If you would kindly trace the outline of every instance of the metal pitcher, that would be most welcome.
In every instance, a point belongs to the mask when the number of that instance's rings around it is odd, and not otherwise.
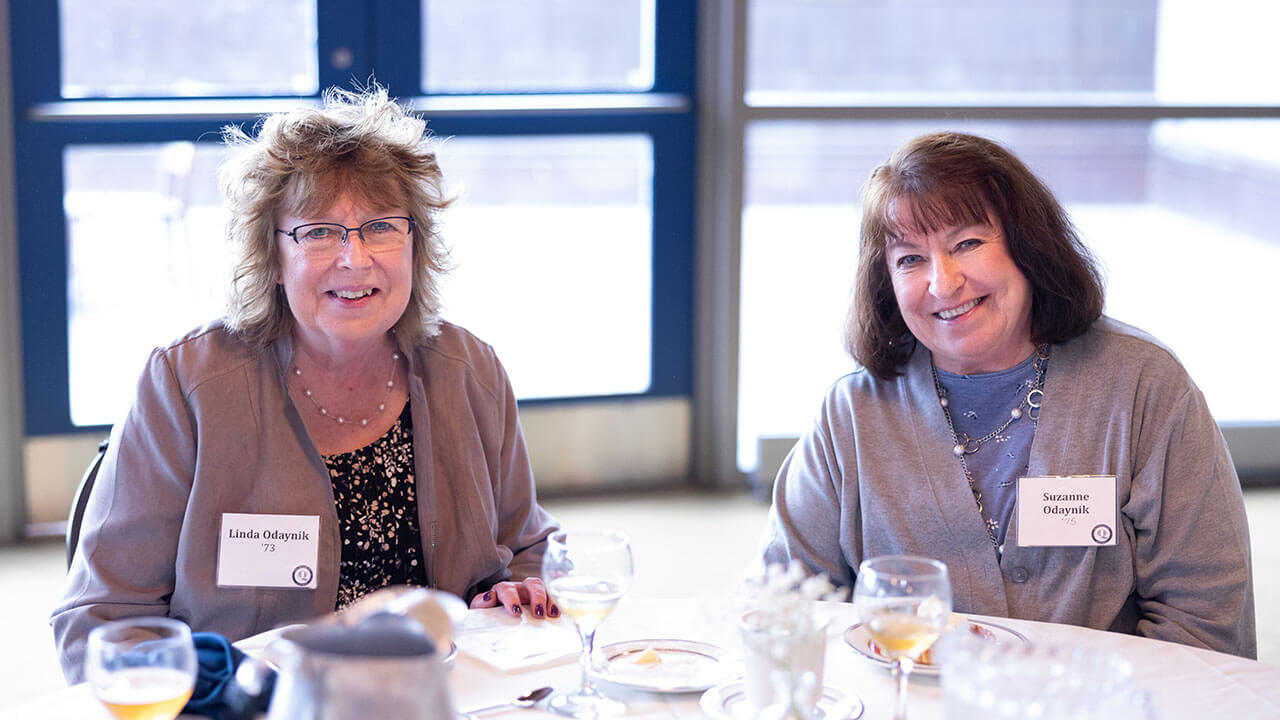
[[[437,651],[436,644],[413,618],[391,613],[377,613],[364,618],[357,624],[318,624],[286,631],[264,651],[264,658],[279,669],[267,720],[365,720],[369,718],[420,720],[454,718],[454,711],[447,685],[448,666],[443,662],[449,648]]]

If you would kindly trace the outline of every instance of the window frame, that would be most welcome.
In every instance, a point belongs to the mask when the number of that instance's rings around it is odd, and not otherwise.
[[[655,0],[654,87],[645,92],[424,95],[420,87],[421,12],[418,0],[367,0],[361,3],[317,0],[318,87],[350,86],[353,80],[372,77],[425,117],[438,135],[497,136],[642,133],[652,138],[654,177],[652,195],[651,385],[646,392],[626,395],[529,399],[521,404],[549,405],[635,398],[686,397],[693,393],[693,259],[694,237],[696,5],[676,0]],[[250,123],[260,115],[318,99],[318,94],[262,97],[96,99],[63,100],[60,95],[59,2],[10,3],[10,35],[13,57],[16,188],[26,434],[32,436],[106,430],[109,426],[77,426],[71,422],[69,405],[66,217],[63,208],[63,150],[78,144],[153,143],[215,138],[226,123]],[[328,60],[341,48],[351,51],[352,66],[338,69]]]

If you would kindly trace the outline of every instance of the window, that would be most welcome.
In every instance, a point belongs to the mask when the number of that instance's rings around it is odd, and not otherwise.
[[[840,342],[856,261],[861,186],[872,168],[909,137],[942,128],[972,132],[1003,141],[1042,176],[1062,201],[1107,272],[1107,314],[1151,332],[1180,356],[1222,425],[1280,423],[1280,391],[1260,387],[1238,369],[1240,347],[1234,342],[1205,342],[1205,337],[1247,338],[1251,356],[1280,352],[1280,337],[1257,330],[1270,270],[1280,266],[1280,250],[1266,210],[1280,202],[1280,157],[1273,151],[1280,132],[1280,87],[1269,77],[1280,52],[1263,33],[1280,19],[1280,9],[1242,1],[1210,6],[1188,0],[1131,3],[989,0],[957,6],[925,0],[891,3],[751,1],[747,9],[737,459],[743,473],[756,469],[758,437],[799,435],[808,428],[830,383],[853,367]]]
[[[158,3],[148,0],[59,0],[61,95],[65,98],[186,97],[252,95],[310,95],[318,90],[316,6],[313,0],[278,0],[268,3],[204,2],[196,4]]]
[[[456,268],[445,281],[446,314],[498,348],[522,400],[556,403],[569,398],[676,397],[691,394],[692,113],[692,7],[678,2],[571,0],[397,0],[391,1],[287,0],[263,4],[224,0],[166,9],[142,0],[11,3],[16,105],[27,431],[35,436],[110,425],[128,405],[139,368],[149,350],[220,314],[226,285],[225,216],[216,184],[220,127],[307,102],[326,87],[375,79],[425,116],[441,143],[441,163],[457,204],[441,216]]]
[[[538,0],[483,0],[443,2],[423,0],[423,86],[430,92],[455,93],[482,92],[523,92],[646,91],[654,85],[654,0]]]
[[[132,387],[133,371],[109,370],[102,361],[103,342],[128,362],[211,313],[221,286],[204,270],[218,261],[200,238],[221,231],[220,202],[211,185],[219,127],[314,98],[320,88],[374,77],[422,112],[445,142],[440,160],[461,201],[442,217],[458,268],[447,280],[447,314],[498,346],[528,411],[672,399],[671,452],[634,453],[630,458],[669,456],[682,469],[692,435],[697,475],[721,481],[755,469],[758,437],[802,433],[828,384],[852,366],[841,348],[840,330],[856,259],[859,189],[869,170],[906,138],[932,129],[954,128],[986,134],[1008,144],[1049,181],[1103,261],[1109,278],[1107,313],[1150,331],[1178,352],[1224,425],[1280,425],[1266,388],[1244,387],[1234,343],[1203,343],[1205,327],[1245,338],[1260,358],[1275,348],[1257,320],[1262,271],[1276,266],[1276,243],[1266,213],[1280,198],[1274,138],[1280,130],[1280,87],[1266,75],[1280,60],[1280,48],[1267,36],[1280,11],[1249,0],[1114,3],[1074,0],[867,3],[848,0],[681,2],[674,0],[310,0],[252,4],[213,0],[192,11],[151,10],[142,0],[62,0],[58,3],[12,3],[27,432],[46,435],[106,423]],[[127,213],[132,228],[168,249],[163,259],[143,256],[146,283],[102,268],[142,242],[115,229]],[[700,311],[697,428],[685,433],[693,382],[694,310]],[[699,302],[694,308],[694,199],[704,234],[723,233],[698,248]],[[695,146],[694,68],[709,69],[700,87],[704,146]],[[141,305],[156,324],[123,328],[117,316]],[[146,288],[175,299],[159,314]]]
[[[112,424],[132,399],[135,379],[150,350],[166,338],[176,338],[205,319],[215,318],[222,313],[229,266],[222,230],[226,220],[214,178],[220,156],[217,145],[179,141],[167,143],[77,144],[64,149],[64,207],[67,230],[67,309],[68,377],[71,421],[79,427]]]
[[[526,138],[457,138],[445,143],[440,158],[446,178],[460,178],[450,189],[461,201],[443,216],[455,268],[444,281],[443,294],[448,300],[447,315],[483,338],[492,338],[522,398],[541,398],[643,394],[650,386],[653,147],[644,135],[570,136]]]

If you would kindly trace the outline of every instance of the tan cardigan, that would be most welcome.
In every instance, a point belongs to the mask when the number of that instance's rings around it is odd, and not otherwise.
[[[335,609],[341,542],[329,475],[287,391],[285,379],[293,348],[287,339],[256,351],[215,322],[150,355],[127,418],[116,426],[87,509],[80,543],[62,598],[51,618],[64,672],[70,682],[80,680],[84,641],[90,629],[105,620],[134,615],[166,615],[186,621],[194,630],[219,632],[233,641],[287,623],[307,620]],[[499,580],[539,575],[545,538],[557,525],[536,503],[533,478],[510,383],[492,348],[457,326],[441,323],[441,332],[409,355],[409,382],[419,517],[428,580],[432,587],[468,598]],[[215,575],[221,517],[225,512],[320,515],[317,588],[218,588]]]

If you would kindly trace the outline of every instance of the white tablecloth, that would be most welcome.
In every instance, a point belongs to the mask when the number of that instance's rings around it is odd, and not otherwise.
[[[1280,718],[1280,667],[1175,644],[1069,626],[1007,619],[990,619],[1027,636],[1032,642],[1086,647],[1120,654],[1135,665],[1137,685],[1151,694],[1160,720],[1219,718]],[[739,644],[731,612],[724,602],[703,600],[625,600],[600,629],[596,645],[648,637],[699,640],[737,651]],[[548,684],[563,692],[575,688],[579,680],[578,664],[572,658],[524,671],[502,672],[465,654],[458,655],[450,675],[454,703],[460,711],[512,697],[533,688]],[[854,622],[851,605],[838,606],[829,630],[824,684],[859,695],[866,705],[865,720],[885,720],[891,717],[895,686],[887,670],[858,656],[842,639],[843,630]],[[44,720],[106,718],[84,684],[42,697],[1,714],[0,719],[40,718]],[[628,718],[702,718],[698,693],[656,694],[605,685],[601,686],[626,703]],[[914,677],[910,689],[911,720],[941,720],[943,716],[941,685],[936,678]],[[484,717],[531,720],[560,717],[542,708],[495,712]]]
[[[1160,720],[1219,718],[1280,718],[1280,667],[1223,654],[1160,641],[1064,625],[990,617],[993,622],[1018,631],[1033,642],[1086,647],[1118,653],[1135,665],[1135,685],[1151,693]],[[707,641],[727,648],[740,648],[732,617],[721,603],[691,600],[626,601],[601,627],[596,645],[637,638],[678,638]],[[854,621],[851,604],[838,607],[829,631],[824,684],[860,695],[866,707],[865,720],[891,719],[896,686],[887,670],[864,659],[843,642],[842,633]],[[565,691],[576,686],[579,677],[576,662],[525,673],[497,673],[471,658],[461,656],[454,671],[453,697],[459,709],[480,705],[491,698],[513,697],[531,688],[548,684]],[[628,718],[703,718],[698,694],[661,695],[608,687],[612,694],[628,703]],[[943,716],[941,685],[936,677],[913,677],[911,682],[909,704],[911,720],[941,720]],[[561,717],[546,711],[520,710],[485,716],[496,718],[548,718]]]

